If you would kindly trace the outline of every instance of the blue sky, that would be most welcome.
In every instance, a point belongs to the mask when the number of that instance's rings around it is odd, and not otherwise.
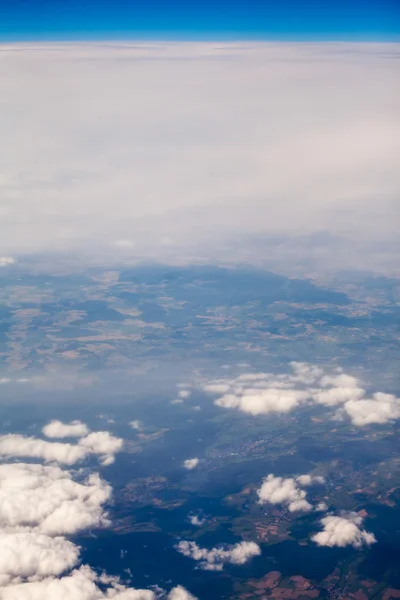
[[[97,39],[237,39],[352,40],[391,40],[400,38],[400,0],[263,0],[111,0],[0,0],[0,41],[30,40]]]

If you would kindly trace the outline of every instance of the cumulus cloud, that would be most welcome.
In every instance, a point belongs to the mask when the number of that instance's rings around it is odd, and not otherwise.
[[[335,546],[344,547],[350,545],[356,548],[360,548],[365,545],[368,546],[376,542],[375,536],[360,527],[364,519],[355,513],[350,513],[344,516],[326,516],[320,521],[323,526],[323,530],[312,537],[312,540],[320,546],[327,546],[331,547]]]
[[[82,437],[86,436],[89,432],[89,428],[85,424],[78,420],[73,421],[69,423],[63,423],[58,420],[53,420],[43,427],[42,431],[45,436],[51,438],[55,438]]]
[[[0,437],[0,456],[7,457],[28,457],[38,459],[42,459],[48,462],[57,462],[72,465],[86,457],[87,453],[83,447],[66,443],[50,442],[33,437],[29,437],[17,434],[7,434]]]
[[[177,550],[184,555],[194,560],[199,562],[199,567],[204,570],[208,570],[219,571],[223,569],[224,564],[229,563],[237,565],[241,565],[246,563],[252,558],[261,554],[261,549],[255,542],[240,542],[232,546],[222,546],[213,548],[209,550],[199,547],[195,542],[189,541],[180,541],[176,546]]]
[[[193,470],[194,469],[198,466],[200,461],[199,460],[198,458],[191,458],[193,459],[188,459],[184,461],[183,465],[185,469],[189,470]]]
[[[393,395],[378,392],[374,394],[372,399],[350,400],[344,404],[344,410],[350,418],[353,424],[357,426],[365,426],[371,424],[383,424],[400,418],[400,399]]]
[[[53,466],[17,463],[0,465],[0,527],[4,530],[25,528],[49,535],[61,535],[72,534],[87,528],[105,526],[108,522],[102,507],[111,497],[112,489],[96,474],[92,474],[85,480],[81,482],[74,481],[70,472]]]
[[[315,404],[334,409],[333,418],[337,420],[347,416],[356,427],[375,423],[382,424],[400,418],[400,399],[392,395],[379,392],[373,394],[371,399],[366,398],[366,391],[357,378],[346,374],[339,369],[330,375],[325,374],[321,368],[306,363],[292,362],[288,373],[276,375],[269,373],[245,373],[231,379],[220,379],[210,382],[201,382],[201,387],[205,392],[217,396],[214,403],[223,408],[235,409],[254,415],[276,413],[287,413],[302,406]]]
[[[168,600],[198,600],[184,588],[182,586],[178,586],[171,590],[171,591],[168,595]]]
[[[7,457],[28,457],[38,459],[42,459],[48,462],[56,462],[68,465],[72,465],[82,460],[90,455],[99,455],[103,465],[111,464],[114,460],[114,455],[122,449],[123,439],[115,437],[104,431],[91,433],[82,438],[75,444],[56,442],[50,442],[38,438],[25,436],[17,434],[7,434],[0,437],[0,456]]]
[[[53,600],[57,598],[68,600],[157,600],[160,596],[151,590],[134,589],[121,584],[118,578],[105,575],[98,576],[87,564],[76,568],[80,561],[80,548],[65,537],[89,528],[109,525],[105,507],[112,494],[111,487],[95,473],[80,481],[75,480],[76,474],[52,465],[13,463],[0,465],[0,600]],[[108,453],[116,451],[116,442],[98,431],[95,437],[85,436],[86,444],[93,452]],[[186,590],[179,586],[172,589],[166,596],[167,600],[197,600]]]
[[[273,413],[286,413],[296,408],[304,401],[308,399],[309,395],[307,392],[295,390],[282,390],[272,388],[263,390],[254,390],[250,389],[241,395],[227,394],[216,400],[215,404],[225,408],[236,408],[244,412],[254,415]]]
[[[53,600],[60,598],[67,600],[156,600],[156,596],[154,592],[150,590],[142,590],[129,588],[118,584],[113,585],[104,591],[98,587],[99,578],[93,570],[85,565],[67,575],[57,579],[53,577],[45,578],[40,581],[10,585],[0,591],[0,600]]]
[[[74,567],[78,561],[79,549],[76,545],[68,541],[63,537],[52,537],[42,534],[27,532],[5,533],[0,531],[0,585],[7,585],[15,579],[39,579],[50,576],[57,576]]]
[[[112,435],[106,431],[100,431],[98,432],[93,432],[83,438],[79,442],[79,446],[86,449],[87,453],[100,455],[102,459],[102,464],[111,464],[114,460],[114,455],[120,452],[123,446],[123,440]]]
[[[312,510],[312,505],[306,499],[306,492],[298,486],[307,486],[313,483],[324,483],[323,477],[313,477],[309,475],[302,475],[296,478],[287,478],[277,477],[270,473],[263,481],[262,485],[257,491],[260,504],[268,503],[273,504],[281,504],[286,505],[291,512],[301,511],[306,512]]]
[[[188,518],[189,522],[193,525],[199,527],[201,527],[206,521],[206,519],[198,515],[189,515]]]

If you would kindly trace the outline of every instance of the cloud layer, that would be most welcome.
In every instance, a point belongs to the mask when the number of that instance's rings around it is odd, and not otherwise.
[[[386,240],[397,236],[399,177],[396,158],[400,153],[400,119],[396,100],[398,45],[230,43],[155,44],[135,43],[5,46],[1,47],[0,78],[2,82],[1,208],[0,253],[5,256],[57,250],[117,257],[129,258],[145,255],[167,256],[171,248],[205,243],[210,252],[223,238],[257,232],[310,232],[322,230],[346,235],[348,239],[368,239],[374,252],[374,240]]]

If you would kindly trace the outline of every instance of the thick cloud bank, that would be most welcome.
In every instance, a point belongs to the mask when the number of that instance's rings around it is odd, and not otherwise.
[[[261,549],[255,542],[242,542],[238,543],[233,546],[222,546],[214,548],[210,550],[198,546],[195,542],[189,541],[180,541],[176,546],[177,550],[184,555],[194,560],[199,562],[199,567],[204,570],[221,571],[226,563],[238,565],[244,564],[252,558],[261,554]]]
[[[0,184],[1,188],[0,253],[5,258],[31,252],[62,251],[90,252],[101,260],[106,256],[129,258],[144,255],[166,256],[171,249],[203,243],[210,251],[226,237],[263,232],[309,233],[320,231],[345,235],[347,240],[367,239],[371,256],[376,254],[374,241],[393,239],[397,234],[400,175],[396,158],[400,153],[400,118],[396,99],[398,44],[292,43],[98,43],[90,44],[2,45],[0,63],[2,131]]]
[[[14,463],[0,464],[0,600],[158,600],[162,597],[166,600],[196,600],[189,592],[179,585],[167,593],[129,588],[122,584],[118,578],[97,574],[88,565],[80,565],[80,548],[66,537],[86,529],[103,527],[109,525],[106,507],[112,496],[112,488],[95,472],[86,478],[77,480],[80,475],[53,465]],[[106,432],[89,433],[85,424],[76,422],[68,424],[53,421],[43,429],[51,437],[84,436],[76,445],[57,443],[16,435],[2,436],[0,440],[1,455],[12,458],[22,456],[70,465],[92,454],[99,454],[105,462],[114,458],[114,454],[121,449],[122,441]]]
[[[377,392],[372,394],[372,398],[368,398],[366,391],[359,380],[344,373],[339,368],[334,375],[326,375],[321,368],[305,363],[291,362],[291,373],[276,375],[269,373],[253,373],[243,374],[233,379],[220,379],[202,384],[202,390],[216,397],[215,404],[223,408],[234,409],[253,415],[276,413],[287,413],[307,404],[321,405],[335,411],[333,415],[335,419],[349,418],[354,426],[363,426],[371,424],[383,424],[400,418],[400,399],[393,395]]]
[[[368,546],[376,542],[375,536],[360,527],[364,519],[355,513],[350,513],[345,516],[327,516],[320,520],[323,526],[323,530],[312,537],[312,540],[320,546],[327,546],[331,547],[335,546],[344,547],[350,545],[356,548],[360,548],[364,545]]]

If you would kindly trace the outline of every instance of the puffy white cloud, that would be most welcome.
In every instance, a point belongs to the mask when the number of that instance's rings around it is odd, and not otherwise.
[[[0,590],[0,600],[53,600],[57,599],[68,600],[104,600],[108,599],[119,600],[156,600],[156,595],[151,590],[139,590],[129,588],[116,584],[103,591],[98,587],[97,582],[99,579],[94,572],[89,567],[84,565],[70,574],[60,578],[49,577],[36,582],[21,583],[14,585],[10,585]]]
[[[79,446],[87,449],[88,453],[101,455],[102,459],[102,464],[108,465],[114,462],[114,455],[119,452],[120,452],[123,446],[123,440],[112,435],[106,431],[100,431],[98,432],[93,432],[83,438],[79,442]]]
[[[199,547],[195,542],[189,541],[180,541],[176,546],[177,550],[184,555],[200,562],[198,566],[204,570],[214,570],[219,571],[223,569],[224,564],[229,563],[237,565],[244,564],[252,558],[261,554],[261,549],[255,542],[240,542],[232,546],[220,546],[209,550]]]
[[[344,404],[344,410],[350,418],[353,424],[357,426],[365,426],[371,424],[383,424],[400,418],[400,399],[393,395],[378,392],[374,394],[372,399],[350,400]]]
[[[297,480],[290,478],[275,477],[273,474],[269,474],[263,481],[262,485],[257,491],[260,504],[268,503],[273,504],[283,504],[287,506],[291,512],[300,511],[308,512],[312,509],[312,505],[306,499],[306,492],[298,487],[299,480],[302,477],[308,478],[308,476],[300,476]]]
[[[199,527],[201,527],[206,521],[206,519],[197,515],[189,515],[188,518],[189,522],[193,525]]]
[[[329,389],[320,390],[314,393],[313,394],[313,398],[316,403],[328,406],[336,406],[344,403],[350,400],[355,400],[361,398],[365,394],[365,390],[361,388],[355,387],[333,387]]]
[[[362,525],[363,519],[355,513],[350,513],[345,516],[338,517],[329,515],[321,519],[321,523],[324,527],[322,531],[312,536],[312,540],[320,546],[327,546],[331,547],[336,546],[343,547],[350,545],[356,548],[360,548],[364,545],[370,545],[376,542],[375,536],[359,526]]]
[[[17,434],[7,434],[0,437],[0,456],[7,457],[27,457],[45,460],[47,462],[57,462],[72,465],[86,457],[88,453],[83,447],[66,443],[54,442],[50,442],[32,437],[28,437]]]
[[[100,455],[102,464],[107,465],[113,462],[115,454],[120,451],[123,445],[123,440],[110,435],[109,432],[103,431],[99,432],[93,432],[82,438],[75,444],[56,442],[51,442],[33,437],[29,437],[17,434],[7,434],[0,437],[0,456],[7,457],[28,457],[38,459],[42,459],[48,462],[56,462],[68,465],[72,465],[92,454],[96,455]]]
[[[111,497],[112,490],[109,485],[96,474],[92,474],[84,481],[80,483],[73,480],[71,473],[54,466],[18,463],[0,465],[0,528],[6,531],[12,529],[29,528],[48,535],[61,535],[72,534],[86,528],[103,526],[108,522],[102,507]]]
[[[10,533],[0,532],[0,585],[8,584],[15,579],[19,580],[32,578],[39,579],[50,576],[57,576],[77,565],[79,555],[79,548],[74,544],[68,541],[63,537],[52,537],[34,532],[22,532]]]
[[[236,408],[244,412],[254,415],[273,413],[286,413],[296,408],[309,397],[308,392],[296,390],[283,390],[271,388],[269,389],[261,389],[256,391],[250,390],[245,391],[242,395],[227,394],[216,400],[215,404],[224,408]]]
[[[52,600],[56,599],[72,600],[157,600],[158,595],[150,590],[142,590],[126,587],[117,578],[104,575],[99,577],[88,565],[70,572],[79,562],[79,547],[64,537],[88,528],[105,526],[109,523],[104,507],[111,497],[112,488],[95,473],[80,482],[75,481],[72,473],[57,466],[36,464],[12,463],[0,465],[0,600]],[[97,452],[115,452],[116,443],[107,436],[95,434],[95,437],[86,436],[88,447]],[[197,600],[186,590],[179,585],[167,595],[168,600]]]
[[[15,259],[11,257],[6,256],[2,256],[1,258],[0,256],[0,267],[3,267],[8,266],[15,263]]]
[[[178,391],[178,397],[182,399],[186,399],[190,397],[191,395],[191,391],[189,390],[183,390],[185,389]]]
[[[42,431],[45,436],[51,438],[85,437],[89,432],[87,425],[78,420],[73,421],[69,423],[63,423],[58,420],[53,420],[43,427]]]
[[[319,512],[324,512],[328,510],[328,505],[324,502],[320,502],[315,506],[315,510]]]
[[[400,418],[400,400],[392,395],[379,392],[373,394],[372,399],[365,398],[366,392],[357,378],[344,373],[338,368],[333,375],[325,375],[321,368],[306,363],[290,362],[291,371],[285,374],[275,375],[268,373],[245,373],[231,379],[219,379],[201,384],[202,390],[217,397],[214,402],[217,406],[238,410],[254,415],[274,413],[287,413],[305,404],[315,404],[337,409],[332,418],[340,420],[344,416],[349,417],[354,425],[359,426],[375,423],[383,423]]]
[[[178,587],[173,588],[168,595],[168,600],[198,600],[193,595],[189,593],[186,589],[181,586],[176,586]]]
[[[184,461],[183,465],[185,469],[189,470],[193,470],[194,469],[198,466],[200,461],[199,460],[198,458],[191,458],[193,459],[188,459]]]

